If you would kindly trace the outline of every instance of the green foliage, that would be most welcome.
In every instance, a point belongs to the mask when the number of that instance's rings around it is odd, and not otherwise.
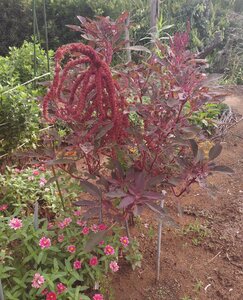
[[[206,103],[200,110],[193,113],[189,119],[191,123],[197,125],[210,135],[212,135],[217,127],[218,122],[220,117],[224,111],[228,109],[227,105],[223,103]]]
[[[0,10],[4,12],[1,17],[0,22],[0,55],[7,55],[9,46],[13,46],[20,47],[24,40],[30,41],[33,34],[33,13],[32,8],[33,4],[33,0],[2,0],[0,3]],[[68,43],[74,40],[79,40],[79,36],[76,32],[71,32],[65,25],[74,23],[77,15],[81,15],[89,17],[94,16],[91,8],[87,5],[86,1],[74,0],[52,0],[46,2],[47,20],[48,24],[49,48],[51,49],[55,49],[62,44]],[[44,45],[45,43],[45,30],[43,12],[43,0],[36,0],[37,32],[39,41]]]
[[[33,224],[33,217],[21,217],[20,210],[11,217],[6,210],[0,219],[0,242],[1,246],[0,259],[0,278],[2,279],[3,289],[6,298],[11,300],[24,299],[22,300],[33,299],[41,294],[44,290],[57,292],[57,284],[62,283],[67,289],[58,295],[58,299],[89,299],[90,292],[97,283],[101,284],[106,273],[113,273],[109,263],[118,261],[118,254],[122,249],[124,257],[129,256],[129,260],[131,259],[130,246],[124,247],[120,241],[120,233],[121,231],[119,227],[113,227],[103,239],[102,244],[96,245],[94,249],[90,253],[84,251],[85,246],[95,230],[97,235],[103,233],[102,229],[98,226],[94,224],[90,227],[80,220],[76,210],[76,215],[71,218],[67,216],[61,216],[52,223],[48,223],[42,219],[39,220],[39,229],[35,230]],[[38,288],[32,287],[33,277],[37,273],[44,277],[44,283]],[[14,216],[22,223],[18,228],[11,228],[10,223]],[[109,245],[114,249],[114,253],[107,255],[105,247]],[[89,262],[92,257],[97,257],[97,264],[93,265]],[[44,245],[40,242],[43,237],[48,240],[48,245]],[[80,269],[73,264],[78,261],[81,264]],[[131,250],[134,251],[134,245]],[[72,246],[72,250],[68,247]],[[86,228],[87,232],[83,231]]]
[[[10,47],[8,56],[4,58],[12,71],[11,76],[17,77],[20,83],[24,83],[34,78],[34,43],[25,41],[20,48]],[[37,71],[36,76],[42,75],[48,72],[47,63],[47,59],[45,51],[41,48],[40,44],[36,44],[36,67]],[[50,61],[52,62],[52,60],[54,53],[51,49],[49,52]],[[1,62],[4,64],[4,61]]]
[[[0,55],[6,55],[8,52],[9,46],[14,46],[19,47],[23,42],[26,37],[30,37],[33,31],[31,21],[32,23],[32,14],[31,9],[30,0],[1,0],[0,3],[1,18],[0,19]]]
[[[2,94],[0,104],[0,155],[3,155],[20,146],[28,146],[30,145],[35,146],[38,138],[39,124],[39,119],[40,111],[37,103],[35,97],[39,94],[38,91],[33,91],[31,94],[26,87],[23,86],[10,93]],[[0,84],[0,93],[6,91],[9,87],[2,88]]]
[[[209,231],[206,227],[202,225],[197,221],[194,221],[196,222],[186,225],[183,229],[183,234],[186,235],[190,237],[193,245],[197,246],[201,244],[204,239],[209,235]]]
[[[21,145],[29,146],[33,146],[36,144],[38,137],[40,112],[37,98],[42,95],[44,91],[43,87],[33,88],[32,84],[21,86],[20,85],[34,78],[34,70],[33,63],[34,59],[33,54],[33,43],[27,42],[25,41],[20,48],[12,47],[10,49],[9,55],[5,57],[0,57],[0,125],[0,155],[7,153]],[[36,47],[37,69],[37,76],[47,73],[47,58],[44,50],[37,43]],[[49,55],[52,60],[53,55],[53,51],[49,51]]]
[[[45,187],[45,183],[50,179],[52,175],[50,171],[46,171],[38,168],[27,168],[22,170],[16,169],[7,168],[5,174],[0,174],[0,184],[1,196],[0,203],[2,204],[7,203],[12,211],[16,207],[32,212],[33,206],[36,201],[41,201],[43,208],[49,208],[49,210],[55,212],[59,210],[60,206],[60,202],[59,197],[57,193],[55,183],[49,184]]]

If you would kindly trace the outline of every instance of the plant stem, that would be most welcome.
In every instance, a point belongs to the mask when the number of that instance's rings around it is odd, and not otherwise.
[[[129,228],[128,220],[125,220],[125,226],[128,239],[131,240],[131,236]]]
[[[64,201],[62,193],[60,187],[58,179],[56,176],[56,172],[54,166],[52,166],[52,169],[53,175],[55,178],[56,185],[58,190],[59,196],[60,197],[63,209],[65,211]]]
[[[99,218],[99,220],[100,224],[103,223],[103,213],[102,202],[102,198],[101,196],[100,203]]]
[[[2,283],[0,278],[0,300],[4,300],[4,297]]]
[[[39,207],[38,200],[37,200],[34,205],[34,226],[35,230],[38,230],[39,225],[38,222],[39,224],[38,219],[38,213]]]
[[[160,218],[158,225],[158,231],[157,248],[157,255],[156,272],[156,282],[160,281],[159,280],[160,274],[160,264],[161,248],[162,231],[162,221]],[[164,204],[164,200],[162,200],[160,204],[160,205],[163,209]]]

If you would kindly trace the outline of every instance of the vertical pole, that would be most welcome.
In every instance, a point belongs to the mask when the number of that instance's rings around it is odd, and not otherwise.
[[[157,21],[159,16],[159,12],[160,0],[150,0],[150,28],[152,40],[154,43],[157,31]]]
[[[126,49],[127,57],[127,62],[129,63],[131,60],[131,50],[129,49],[130,45],[130,36],[129,32],[130,18],[130,12],[128,16],[128,17],[125,22],[126,27],[125,28],[125,35],[126,45],[127,51]]]
[[[49,48],[48,33],[47,25],[46,10],[46,0],[43,0],[43,4],[44,18],[45,35],[45,37],[46,50],[47,62],[47,68],[48,72],[50,72],[50,68],[49,55]]]
[[[33,40],[34,44],[34,78],[35,78],[37,73],[37,69],[36,52],[36,0],[33,0],[33,28],[34,42]],[[34,80],[34,87],[36,83],[35,82]]]
[[[158,231],[157,248],[157,255],[156,272],[156,282],[160,281],[159,280],[160,274],[160,265],[161,249],[162,232],[162,221],[160,218],[158,225]],[[163,208],[164,204],[164,200],[161,200],[160,206]]]
[[[34,205],[34,227],[36,231],[38,230],[39,226],[39,219],[38,215],[39,207],[38,200],[37,200]]]

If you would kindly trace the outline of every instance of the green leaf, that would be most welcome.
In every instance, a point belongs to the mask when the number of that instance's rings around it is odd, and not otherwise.
[[[136,51],[141,51],[146,52],[150,54],[151,54],[151,51],[147,48],[143,46],[131,46],[129,47],[124,48],[126,49]]]

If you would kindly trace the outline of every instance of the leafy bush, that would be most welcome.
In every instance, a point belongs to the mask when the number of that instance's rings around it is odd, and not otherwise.
[[[17,207],[29,213],[32,213],[34,204],[38,200],[46,216],[60,212],[62,208],[60,197],[55,180],[53,180],[53,172],[47,169],[42,165],[37,165],[34,167],[28,167],[23,169],[13,168],[7,168],[4,174],[0,174],[0,187],[1,191],[0,198],[0,203],[4,204],[8,204],[12,211]],[[58,181],[62,194],[62,199],[67,207],[70,206],[71,202],[77,199],[80,193],[80,187],[74,179],[67,178],[66,173],[58,172],[54,179],[58,177]]]
[[[0,63],[1,67],[0,72],[0,84],[3,86],[16,86],[17,84],[24,83],[34,78],[34,44],[31,42],[24,41],[20,48],[10,47],[8,55],[4,57],[0,56]],[[40,44],[36,44],[36,63],[37,71],[36,75],[39,76],[47,73],[47,59],[45,51],[41,48]],[[52,65],[53,52],[52,50],[49,51],[50,62]]]
[[[44,91],[43,87],[33,88],[33,86],[29,85],[17,87],[19,85],[33,78],[34,77],[33,56],[33,43],[25,42],[24,43],[21,48],[12,47],[8,57],[0,57],[0,92],[1,96],[0,111],[0,155],[7,153],[19,146],[23,144],[26,146],[32,146],[37,143],[37,138],[40,125],[39,126],[40,109],[37,101],[38,97],[42,95]],[[36,45],[37,63],[37,75],[42,75],[47,72],[47,63],[45,51],[40,48],[40,45]],[[51,59],[54,52],[50,51],[49,54]]]
[[[217,127],[218,123],[220,117],[224,111],[228,110],[228,106],[226,104],[222,103],[206,103],[199,111],[195,112],[191,115],[190,120],[193,124],[197,125],[210,135],[212,135]]]
[[[11,94],[4,94],[1,96],[0,111],[0,155],[4,155],[17,147],[21,145],[30,146],[34,146],[36,143],[38,138],[37,137],[39,130],[39,122],[40,110],[38,105],[36,101],[36,97],[39,93],[34,91],[30,94],[29,90],[25,87],[21,87],[17,89],[19,90],[12,91]],[[0,93],[1,91],[1,85],[0,87]]]
[[[55,298],[48,298],[51,294],[59,299],[79,300],[80,298],[87,300],[95,294],[99,294],[99,291],[93,292],[93,288],[99,289],[98,283],[108,272],[113,273],[118,271],[119,267],[118,263],[121,255],[131,260],[132,254],[136,246],[130,247],[128,238],[120,235],[121,230],[117,227],[108,228],[103,224],[87,224],[80,219],[80,215],[81,211],[75,210],[72,216],[61,216],[52,223],[48,223],[43,220],[39,220],[39,229],[34,228],[33,217],[25,217],[19,218],[17,214],[0,218],[0,240],[2,252],[0,258],[0,277],[2,280],[4,293],[7,299],[12,300],[17,300],[21,299],[25,300],[37,297],[41,299],[57,299]],[[90,239],[95,236],[99,238],[99,245],[95,246],[90,244]],[[7,210],[0,212],[8,215]]]
[[[30,213],[33,211],[33,206],[36,201],[41,201],[43,209],[47,208],[51,211],[55,212],[59,210],[60,205],[60,201],[56,192],[56,188],[53,183],[46,186],[46,184],[51,176],[50,171],[46,171],[44,167],[40,166],[35,168],[28,168],[21,170],[17,168],[13,169],[9,168],[8,167],[4,174],[0,174],[0,178],[1,196],[0,203],[7,204],[12,212],[17,207],[22,209],[22,211],[26,211]]]

